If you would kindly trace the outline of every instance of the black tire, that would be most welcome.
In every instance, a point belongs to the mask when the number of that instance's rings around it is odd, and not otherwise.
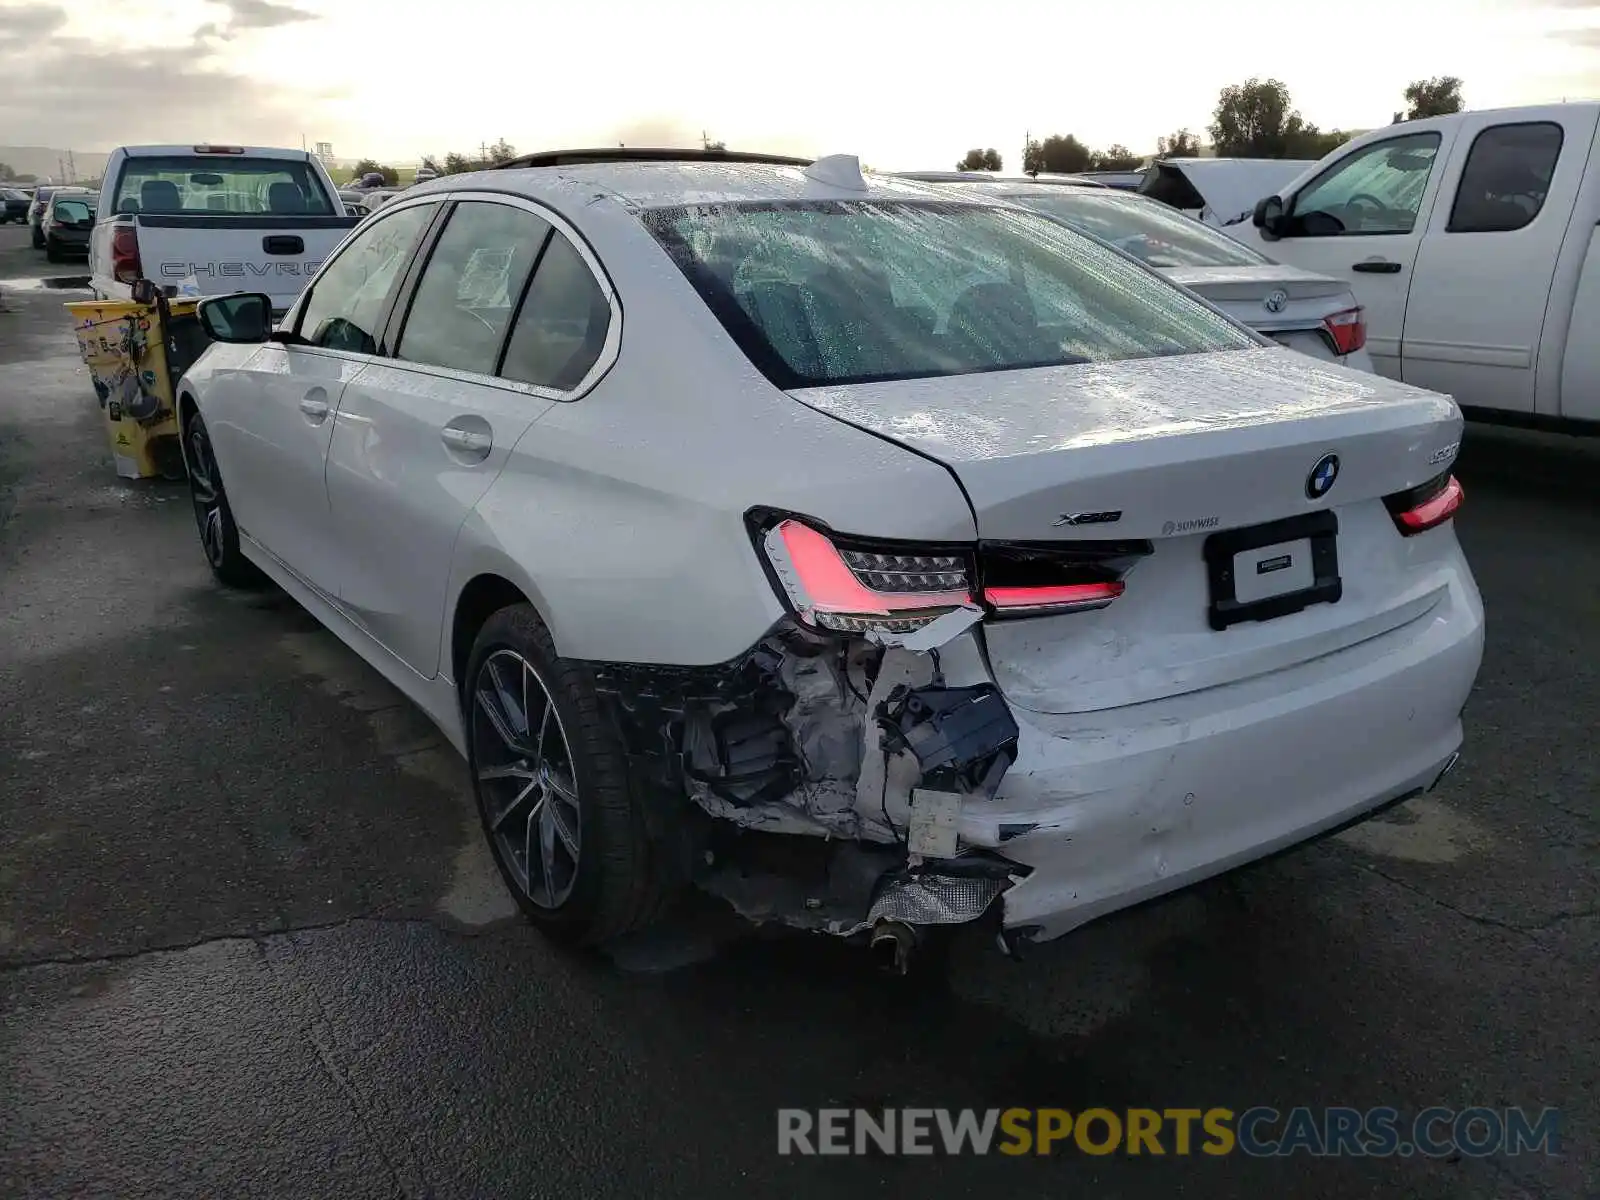
[[[47,238],[45,248],[46,260],[51,263],[58,263],[63,261],[63,256],[56,242],[52,239]]]
[[[242,554],[237,531],[205,425],[198,412],[191,412],[183,428],[188,452],[188,472],[190,491],[203,551],[214,576],[227,587],[246,589],[258,588],[266,582],[265,575]]]
[[[41,229],[37,226],[31,226],[31,241],[33,249],[43,249],[45,246],[45,241]]]
[[[552,638],[531,605],[517,604],[498,611],[485,623],[474,642],[461,692],[470,773],[486,837],[505,883],[528,919],[554,938],[577,945],[597,945],[653,923],[679,893],[686,873],[672,847],[686,845],[675,812],[661,811],[654,833],[646,818],[645,797],[629,771],[628,756],[615,729],[606,721],[588,669],[557,657]],[[539,887],[531,863],[517,859],[516,843],[520,840],[531,857],[534,827],[546,804],[567,823],[576,807],[577,843],[570,871],[558,871],[569,890],[563,897]],[[511,740],[523,740],[534,755],[520,754],[523,768],[536,761],[539,773],[555,772],[575,795],[575,804],[546,784],[543,798],[514,802],[537,786],[530,775],[484,779],[484,771],[514,771],[520,752],[509,748]],[[545,726],[544,707],[535,703],[539,691],[550,699],[555,720],[544,733],[547,758],[538,756],[534,725]],[[506,696],[508,671],[519,659],[533,674],[521,682],[523,701]],[[553,730],[561,734],[571,770],[568,777],[548,739]],[[554,861],[543,857],[541,879]]]

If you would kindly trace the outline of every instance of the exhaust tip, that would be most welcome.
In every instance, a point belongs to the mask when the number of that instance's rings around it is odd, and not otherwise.
[[[1431,792],[1439,787],[1445,778],[1455,767],[1459,761],[1461,756],[1459,751],[1452,753],[1427,790]]]
[[[909,926],[899,921],[880,921],[873,931],[869,945],[870,950],[879,967],[889,973],[904,976],[909,970],[911,954],[917,943],[916,932]]]

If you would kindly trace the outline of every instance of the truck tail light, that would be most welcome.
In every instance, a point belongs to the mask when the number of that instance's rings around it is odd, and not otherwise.
[[[909,633],[955,608],[972,603],[971,574],[967,554],[942,548],[868,543],[850,539],[837,541],[800,520],[786,517],[769,527],[759,541],[780,587],[797,616],[805,623],[841,633]]]
[[[1329,315],[1323,320],[1324,327],[1338,355],[1342,357],[1363,349],[1366,344],[1367,333],[1363,307],[1358,306]]]
[[[1451,473],[1446,472],[1414,488],[1384,497],[1384,502],[1402,536],[1411,536],[1436,527],[1451,519],[1464,502],[1464,488]]]
[[[223,154],[240,155],[244,154],[244,147],[237,146],[209,144],[193,145],[194,154]]]
[[[113,277],[117,282],[131,283],[140,278],[142,272],[136,230],[131,226],[118,226],[112,232],[110,251]]]

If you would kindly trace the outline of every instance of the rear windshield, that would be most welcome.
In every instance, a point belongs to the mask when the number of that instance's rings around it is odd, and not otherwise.
[[[1012,202],[1057,218],[1076,230],[1105,240],[1153,267],[1259,266],[1271,260],[1226,236],[1154,200],[1078,192],[1061,195],[1064,189],[1006,195]]]
[[[330,203],[306,161],[209,155],[129,158],[124,165],[115,196],[114,212],[258,215],[334,215]]]
[[[649,210],[643,220],[758,369],[781,388],[949,375],[1245,348],[1255,344],[1247,334],[1166,282],[1108,249],[1047,219],[1014,210],[938,201],[832,201],[698,205]]]

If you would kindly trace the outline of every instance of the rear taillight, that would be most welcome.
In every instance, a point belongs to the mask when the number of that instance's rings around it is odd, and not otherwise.
[[[971,576],[965,554],[922,549],[856,544],[837,545],[829,536],[791,517],[774,524],[761,539],[764,553],[796,614],[807,623],[832,631],[902,633],[913,631],[955,608],[972,603]]]
[[[985,587],[983,599],[996,610],[997,615],[1010,616],[1034,615],[1052,612],[1086,611],[1105,607],[1123,593],[1125,585],[1120,581],[1021,587]]]
[[[837,632],[901,634],[912,632],[954,609],[979,604],[995,619],[1093,610],[1107,606],[1124,593],[1124,574],[1138,558],[1152,551],[1149,541],[1032,543],[979,543],[977,547],[872,542],[823,532],[799,518],[783,517],[755,525],[756,537],[780,589],[797,616],[807,624]]]
[[[1335,313],[1325,318],[1323,324],[1337,354],[1342,357],[1363,349],[1366,343],[1366,325],[1363,308],[1359,306]]]
[[[142,272],[136,230],[130,226],[118,226],[113,230],[110,246],[111,263],[113,278],[118,282],[131,283],[140,278]]]
[[[982,581],[982,599],[996,617],[1018,617],[1093,610],[1106,607],[1125,592],[1124,576],[1136,561],[1154,549],[1148,541],[1081,541],[1038,543],[983,543],[979,550],[979,568]]]
[[[1385,497],[1384,502],[1400,533],[1405,536],[1411,536],[1439,526],[1452,518],[1464,501],[1464,490],[1458,480],[1447,472],[1436,477],[1415,488]]]

